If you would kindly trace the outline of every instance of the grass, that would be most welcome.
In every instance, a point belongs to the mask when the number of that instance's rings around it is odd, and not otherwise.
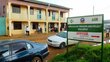
[[[68,62],[66,61],[71,62],[101,62],[101,46],[93,46],[82,44],[81,44],[77,47],[79,48],[73,48],[75,47],[70,48],[69,53],[68,51],[68,56],[66,53],[62,53],[62,54],[56,56],[51,60],[48,62]],[[104,50],[103,56],[104,54],[104,59],[103,57],[104,62],[110,62],[110,45],[109,44],[105,44],[107,45],[104,45],[104,49],[103,52]]]

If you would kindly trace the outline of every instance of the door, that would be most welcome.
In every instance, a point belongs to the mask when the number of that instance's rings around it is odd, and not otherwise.
[[[30,60],[28,59],[32,57],[31,56],[27,48],[26,43],[22,42],[14,44],[12,44],[11,48],[12,46],[12,61],[15,62],[25,62]]]
[[[11,55],[10,52],[11,54],[10,47],[9,45],[0,45],[0,62],[10,62],[11,58]]]
[[[6,35],[6,18],[4,17],[0,17],[0,35]]]

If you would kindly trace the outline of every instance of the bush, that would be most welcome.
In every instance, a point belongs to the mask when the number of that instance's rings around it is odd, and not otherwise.
[[[71,62],[101,62],[101,46],[93,46],[81,44],[77,47],[78,48],[72,47],[68,53],[68,56],[66,53],[62,54],[59,55],[55,57],[51,60],[48,62],[68,62],[66,61]],[[110,62],[110,45],[109,44],[105,44],[107,45],[104,45],[104,51],[103,49],[104,54],[103,52],[103,58],[104,62]]]

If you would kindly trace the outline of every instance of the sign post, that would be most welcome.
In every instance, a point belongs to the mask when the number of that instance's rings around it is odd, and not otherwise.
[[[68,35],[67,33],[68,38],[67,37],[67,42],[68,44],[68,39],[82,41],[95,42],[102,42],[102,46],[101,51],[102,49],[101,56],[101,61],[103,61],[103,14],[99,15],[92,15],[86,16],[72,17],[68,17],[67,26],[68,24],[67,29],[67,31]]]

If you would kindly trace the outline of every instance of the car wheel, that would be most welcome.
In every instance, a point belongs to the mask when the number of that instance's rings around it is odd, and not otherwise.
[[[31,61],[34,62],[43,62],[41,58],[40,57],[36,57]]]
[[[60,49],[65,48],[65,43],[61,43],[59,48],[62,48]]]

